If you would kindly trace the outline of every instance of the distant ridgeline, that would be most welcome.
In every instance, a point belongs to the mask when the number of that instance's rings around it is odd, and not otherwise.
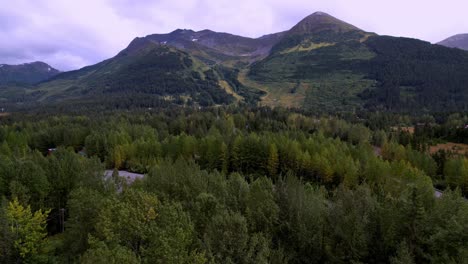
[[[210,31],[177,30],[168,34],[156,34],[134,39],[127,48],[114,57],[94,65],[74,71],[61,73],[46,81],[53,75],[42,78],[23,77],[28,85],[43,81],[31,87],[11,83],[11,78],[0,69],[0,84],[4,85],[0,92],[0,100],[20,104],[27,102],[52,103],[72,101],[76,104],[105,105],[111,107],[148,107],[165,103],[192,106],[204,106],[230,104],[246,104],[290,107],[319,112],[340,112],[363,111],[427,112],[468,111],[468,52],[459,49],[449,48],[414,39],[390,37],[367,32],[322,12],[317,12],[305,18],[288,31],[269,35],[254,39]]]
[[[457,48],[465,50],[468,50],[468,34],[459,34],[454,36],[453,36],[446,39],[438,43],[440,45],[447,46],[445,47]]]
[[[17,85],[32,84],[36,84],[42,81],[44,81],[58,74],[60,72],[47,64],[42,62],[35,62],[31,63],[27,63],[18,65],[14,65],[0,64],[0,86],[19,84]]]

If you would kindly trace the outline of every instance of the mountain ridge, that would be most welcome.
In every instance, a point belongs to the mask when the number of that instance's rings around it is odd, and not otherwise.
[[[218,53],[225,56],[234,57],[248,57],[257,58],[267,55],[273,45],[280,39],[284,32],[270,34],[257,38],[250,38],[222,32],[217,32],[207,29],[199,31],[195,31],[188,29],[177,29],[177,30],[164,34],[151,34],[144,37],[138,37],[133,40],[124,51],[131,51],[146,43],[151,42],[163,45],[170,45],[186,51],[191,51],[199,49],[205,49],[210,52]]]
[[[464,85],[468,80],[464,73],[468,71],[468,53],[414,39],[381,36],[358,28],[323,12],[316,12],[303,19],[288,31],[270,34],[257,38],[250,38],[207,30],[196,31],[180,29],[164,34],[153,34],[133,39],[126,48],[110,59],[75,71],[62,73],[35,87],[25,91],[30,100],[49,101],[86,98],[105,101],[112,96],[125,96],[129,104],[135,104],[134,97],[157,98],[179,104],[198,104],[204,106],[245,102],[269,106],[296,107],[311,111],[339,112],[367,110],[376,111],[453,111],[459,109],[468,109],[468,89]]]
[[[453,48],[457,48],[461,49],[466,50],[468,51],[468,33],[463,33],[465,34],[458,34],[450,37],[442,41],[437,43],[437,44],[448,47]]]
[[[47,80],[61,72],[44,62],[38,61],[34,62],[26,63],[16,65],[6,64],[0,64],[0,85],[15,84],[26,84],[30,85],[38,83]]]

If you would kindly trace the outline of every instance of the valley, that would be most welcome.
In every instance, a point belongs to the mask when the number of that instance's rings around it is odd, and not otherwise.
[[[317,12],[305,18],[288,31],[268,35],[258,38],[249,38],[207,30],[197,31],[179,29],[167,34],[156,34],[135,38],[126,48],[109,60],[74,71],[61,73],[46,80],[14,88],[8,85],[0,90],[4,102],[18,106],[28,102],[43,104],[59,104],[71,101],[75,103],[98,102],[105,105],[114,103],[108,98],[125,97],[127,101],[144,96],[148,99],[143,104],[148,107],[154,106],[162,101],[173,104],[195,104],[200,106],[221,105],[244,103],[251,105],[277,106],[329,113],[382,110],[396,112],[412,112],[429,113],[467,110],[467,86],[468,52],[444,47],[413,39],[383,36],[360,29],[323,12]]]
[[[67,263],[245,264],[360,263],[402,264],[419,263],[466,263],[468,255],[468,51],[464,50],[465,37],[458,35],[436,44],[417,39],[381,35],[356,26],[323,12],[316,12],[298,20],[291,2],[282,11],[281,19],[299,21],[287,30],[277,26],[266,10],[252,10],[255,17],[281,32],[251,38],[202,28],[212,9],[224,6],[222,2],[205,7],[193,25],[198,30],[178,29],[168,33],[153,33],[171,23],[183,28],[190,19],[183,11],[206,5],[204,1],[179,4],[172,13],[149,8],[147,1],[98,1],[95,10],[73,8],[73,16],[62,21],[74,35],[68,39],[53,16],[40,15],[72,4],[62,3],[41,9],[41,1],[36,3],[27,23],[15,25],[15,19],[28,5],[18,7],[2,22],[3,10],[18,3],[12,0],[0,10],[0,31],[12,28],[18,49],[6,42],[0,43],[0,55],[14,62],[19,58],[49,58],[54,62],[82,65],[81,59],[98,56],[103,50],[120,51],[85,67],[62,72],[43,62],[0,66],[0,263],[48,264]],[[241,31],[248,14],[241,13],[233,23],[217,14],[214,26],[220,30],[231,23]],[[365,8],[347,17],[371,16]],[[33,40],[29,46],[22,44],[30,35]],[[392,27],[400,16],[392,13]],[[25,30],[32,25],[39,36]],[[99,14],[98,24],[90,19]],[[61,46],[59,55],[53,51]]]

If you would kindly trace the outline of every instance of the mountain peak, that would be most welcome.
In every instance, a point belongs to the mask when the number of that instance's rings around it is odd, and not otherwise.
[[[9,84],[13,83],[20,84],[32,84],[40,82],[48,79],[60,73],[60,71],[56,70],[51,66],[46,63],[39,61],[34,62],[26,63],[16,65],[0,64],[0,85],[5,84]]]
[[[361,30],[354,26],[336,18],[324,12],[318,11],[308,16],[301,21],[290,30],[290,34],[306,34],[317,33],[323,31],[348,32],[348,31]]]
[[[170,33],[171,34],[192,34],[196,32],[190,29],[176,29],[176,30]]]
[[[330,16],[330,15],[326,13],[321,11],[318,11],[314,13],[313,12],[312,16]]]

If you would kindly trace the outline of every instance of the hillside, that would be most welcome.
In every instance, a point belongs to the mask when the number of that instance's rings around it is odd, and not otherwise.
[[[400,34],[438,34],[464,17],[460,7],[445,3],[438,5],[436,16],[428,3],[397,5],[360,1],[233,1],[143,1],[115,0],[93,1],[19,1],[3,1],[0,10],[0,56],[4,61],[49,56],[54,65],[83,68],[61,73],[41,62],[12,66],[0,64],[5,82],[0,83],[0,264],[11,264],[365,264],[468,264],[468,51],[408,38],[394,37],[366,31],[365,24]],[[315,6],[345,14],[357,25],[318,11],[300,20],[296,16]],[[200,28],[204,25],[259,35],[247,37]],[[172,23],[197,29],[178,29],[166,34],[150,34],[156,29],[167,29]],[[265,35],[258,34],[262,28],[280,28],[287,31]]]
[[[378,109],[396,111],[447,111],[467,109],[468,88],[466,87],[468,67],[468,52],[450,49],[418,40],[383,36],[366,32],[323,13],[315,13],[292,28],[280,42],[273,46],[271,54],[266,58],[252,65],[248,77],[258,85],[265,87],[269,94],[274,94],[274,98],[268,97],[267,105],[277,105],[299,107],[307,110],[324,112],[351,111],[363,109],[374,110]]]
[[[465,50],[468,50],[468,34],[460,34],[453,36],[446,39],[438,43],[440,45],[452,48],[457,48]]]
[[[35,84],[39,82],[44,81],[58,74],[60,72],[49,65],[43,62],[32,62],[18,65],[14,65],[0,64],[0,85],[23,84]]]
[[[127,107],[147,106],[162,101],[170,103],[207,106],[241,102],[271,106],[293,107],[316,112],[379,111],[413,112],[463,111],[468,109],[468,75],[468,53],[458,49],[451,49],[419,40],[378,35],[358,28],[323,12],[316,12],[302,20],[288,31],[268,35],[255,39],[207,30],[197,31],[179,29],[167,34],[155,34],[133,40],[127,47],[114,57],[100,63],[75,71],[63,73],[31,89],[26,89],[12,97],[9,93],[0,95],[5,100],[51,102],[70,100],[101,104],[105,102],[114,105],[124,102]]]
[[[69,100],[100,102],[107,102],[130,105],[135,104],[142,106],[157,104],[161,100],[178,104],[198,104],[202,106],[207,106],[217,104],[229,104],[239,100],[244,100],[244,96],[249,98],[253,96],[249,90],[242,86],[233,84],[232,78],[236,80],[236,76],[230,78],[231,70],[222,66],[211,67],[187,52],[168,45],[147,41],[138,43],[137,46],[134,40],[128,48],[124,50],[114,57],[100,63],[75,71],[63,73],[29,91],[30,99],[46,102]]]
[[[204,30],[196,32],[192,30],[179,29],[167,34],[155,34],[140,38],[135,38],[123,52],[131,52],[139,49],[139,47],[148,43],[153,43],[171,46],[184,51],[188,52],[195,57],[210,65],[222,64],[233,66],[239,66],[241,62],[247,64],[253,61],[261,59],[268,55],[271,49],[282,37],[284,33],[277,33],[264,36],[256,39],[252,38],[243,37],[226,33],[221,33],[208,30]]]

